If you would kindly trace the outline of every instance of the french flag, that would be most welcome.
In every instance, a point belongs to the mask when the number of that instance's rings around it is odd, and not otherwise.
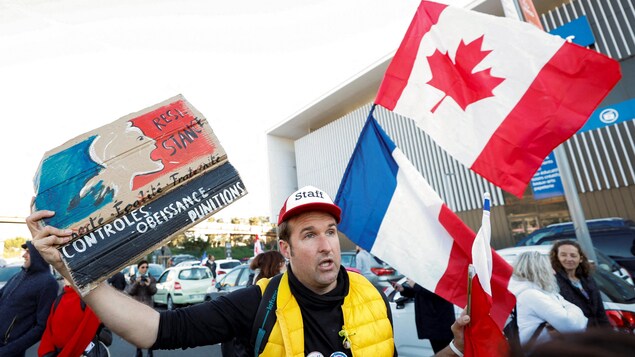
[[[493,261],[492,250],[490,245],[491,237],[490,208],[491,202],[489,193],[485,193],[483,201],[483,213],[481,226],[472,245],[471,255],[474,274],[471,286],[471,307],[470,315],[472,323],[465,328],[465,356],[509,356],[510,348],[501,328],[494,319],[492,315],[493,298],[492,285],[491,281],[492,277]],[[507,287],[507,279],[501,285]],[[507,292],[503,291],[503,295]]]
[[[409,28],[386,73],[374,103],[411,119],[453,157],[477,173],[508,192],[520,197],[545,158],[551,151],[578,131],[621,76],[619,63],[605,56],[539,30],[533,25],[508,18],[498,17],[427,1],[422,1]]]
[[[335,202],[342,210],[342,219],[337,228],[355,243],[386,262],[424,287],[458,306],[467,306],[467,280],[468,265],[472,263],[472,249],[476,234],[468,227],[450,210],[417,170],[396,146],[373,117],[371,112],[363,128],[340,185]],[[489,247],[489,240],[481,247],[491,254],[492,270],[490,308],[485,307],[500,332],[515,302],[515,297],[506,289],[513,269]]]

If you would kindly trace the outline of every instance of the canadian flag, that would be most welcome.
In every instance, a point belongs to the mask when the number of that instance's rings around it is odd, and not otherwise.
[[[496,185],[517,196],[521,196],[532,177],[548,154],[582,127],[592,112],[621,77],[619,64],[610,58],[541,31],[532,25],[507,18],[497,17],[423,0],[406,34],[384,77],[376,98],[375,103],[411,119],[439,145],[456,159]]]

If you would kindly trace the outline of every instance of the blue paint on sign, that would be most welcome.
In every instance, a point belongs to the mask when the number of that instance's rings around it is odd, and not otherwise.
[[[581,46],[585,47],[594,44],[595,42],[594,36],[591,28],[586,16],[582,16],[566,24],[552,30],[548,33],[559,36]]]
[[[591,116],[584,126],[578,131],[578,133],[608,126],[635,119],[635,99],[631,99],[626,101],[609,106],[597,109],[593,112]]]
[[[559,174],[559,169],[552,151],[545,159],[539,169],[531,180],[531,185],[533,193],[534,199],[537,200],[549,198],[564,195],[564,191],[561,178]]]

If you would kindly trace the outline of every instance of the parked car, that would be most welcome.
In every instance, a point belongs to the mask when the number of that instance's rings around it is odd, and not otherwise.
[[[165,305],[169,311],[180,305],[194,304],[203,302],[208,288],[212,285],[213,279],[212,275],[209,269],[203,266],[177,266],[166,269],[157,280],[157,292],[153,297],[154,303],[158,305]]]
[[[203,265],[200,260],[188,260],[180,262],[175,266],[201,266]]]
[[[219,296],[227,294],[233,291],[241,289],[249,285],[250,274],[255,273],[245,264],[241,264],[230,270],[219,279],[214,286],[208,287],[205,297],[205,301],[211,301]]]
[[[386,295],[390,305],[393,323],[394,338],[395,346],[399,356],[408,357],[433,356],[434,352],[428,339],[422,340],[418,339],[415,318],[414,298],[407,297],[403,296],[391,286],[384,289],[384,294]],[[397,282],[399,284],[406,284],[407,279],[404,277]]]
[[[221,275],[223,275],[227,273],[232,269],[242,264],[241,263],[240,261],[236,259],[217,259],[216,261],[215,259],[216,265],[216,278],[217,280],[221,278]]]
[[[24,263],[10,263],[0,267],[0,288],[1,288],[6,284],[8,280],[20,271],[23,264]]]
[[[635,221],[619,218],[606,218],[602,219],[586,220],[592,242],[595,248],[596,248],[616,261],[623,267],[628,270],[632,277],[635,275]],[[576,239],[574,228],[572,222],[553,224],[541,229],[536,230],[522,240],[517,243],[516,246],[525,246],[551,244],[555,241],[565,239]]]
[[[635,287],[616,274],[613,273],[610,268],[614,264],[611,260],[605,261],[608,257],[598,254],[598,267],[593,271],[592,275],[600,291],[604,306],[609,320],[615,329],[618,329],[632,334],[635,333]],[[513,247],[497,250],[498,254],[509,263],[513,264],[517,256],[527,251],[538,251],[543,254],[548,255],[552,245],[538,245],[534,246]]]
[[[174,255],[168,259],[168,266],[171,267],[175,266],[181,262],[189,260],[196,260],[198,259],[194,256],[189,254],[176,254],[178,255]]]
[[[391,286],[391,282],[397,281],[404,277],[403,275],[398,273],[395,269],[377,257],[370,255],[374,258],[371,261],[371,272],[375,274],[378,278],[373,283],[382,290]],[[353,251],[341,252],[341,263],[347,270],[356,269],[356,253]]]
[[[148,273],[153,277],[158,280],[161,275],[165,269],[162,265],[158,264],[150,263],[148,265]],[[131,283],[130,282],[130,278],[132,275],[136,275],[137,271],[137,264],[133,264],[128,266],[121,270],[124,275],[127,284]]]

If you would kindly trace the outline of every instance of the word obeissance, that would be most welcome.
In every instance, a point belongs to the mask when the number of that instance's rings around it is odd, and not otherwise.
[[[142,234],[155,229],[173,219],[187,216],[190,223],[194,223],[199,219],[220,209],[230,204],[236,199],[247,193],[243,185],[240,181],[214,195],[210,195],[202,186],[187,195],[155,210],[147,206],[143,206],[102,226],[94,231],[75,240],[71,243],[61,248],[63,255],[68,259],[72,258],[78,253],[82,253],[97,245],[99,241],[125,234],[130,227],[134,227],[132,234]]]
[[[121,217],[136,210],[140,210],[144,204],[154,199],[171,187],[175,186],[188,180],[204,172],[222,162],[224,157],[216,155],[210,155],[206,162],[201,163],[197,168],[190,168],[184,173],[177,172],[170,175],[168,179],[172,180],[162,187],[161,182],[157,182],[156,187],[153,183],[146,191],[140,189],[137,199],[130,203],[125,204],[120,200],[116,200],[112,205],[116,212],[111,215]],[[105,221],[105,217],[89,217],[88,223],[79,227],[77,231],[72,233],[72,239],[75,239],[103,225]]]

